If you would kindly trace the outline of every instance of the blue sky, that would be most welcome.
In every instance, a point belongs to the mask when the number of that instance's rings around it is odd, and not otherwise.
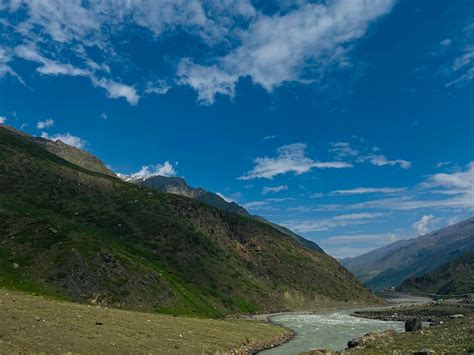
[[[214,191],[245,206],[250,212],[287,226],[320,244],[327,252],[339,258],[357,255],[399,239],[416,236],[472,216],[474,207],[474,100],[474,3],[470,0],[441,1],[433,0],[340,0],[318,1],[294,0],[135,0],[43,1],[1,0],[0,5],[0,121],[50,139],[60,139],[93,152],[118,173],[144,175],[162,174],[183,176],[190,185]]]

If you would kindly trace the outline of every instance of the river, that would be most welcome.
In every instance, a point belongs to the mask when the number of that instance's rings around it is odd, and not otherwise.
[[[347,342],[352,339],[363,335],[371,331],[383,331],[389,329],[394,329],[398,331],[404,331],[404,322],[391,322],[354,317],[349,314],[359,309],[349,309],[328,311],[324,311],[312,314],[278,314],[270,317],[272,322],[279,324],[295,331],[296,335],[294,339],[282,345],[269,350],[262,351],[260,354],[265,355],[283,355],[296,354],[313,349],[323,349],[342,350],[347,347]],[[398,294],[395,299],[393,298],[388,300],[392,305],[397,304],[419,303],[426,302],[426,298],[417,298],[409,297]]]

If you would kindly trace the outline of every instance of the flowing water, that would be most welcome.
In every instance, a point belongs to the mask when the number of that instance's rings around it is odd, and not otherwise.
[[[325,312],[317,314],[284,314],[272,316],[271,320],[276,323],[282,325],[295,331],[297,335],[294,339],[283,345],[258,353],[263,355],[292,354],[296,354],[313,349],[323,349],[342,350],[347,347],[347,342],[352,339],[363,335],[371,331],[382,331],[390,329],[394,329],[398,331],[404,331],[404,322],[391,322],[368,319],[350,316],[354,309],[342,310]]]

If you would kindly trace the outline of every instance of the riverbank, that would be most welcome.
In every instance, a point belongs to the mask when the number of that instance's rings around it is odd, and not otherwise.
[[[293,336],[293,332],[275,325],[249,320],[214,320],[198,318],[177,317],[165,315],[126,311],[48,299],[40,296],[0,289],[0,353],[142,353],[191,354],[214,353],[224,354],[241,353],[254,353],[260,350],[270,348],[287,341]]]
[[[440,325],[426,327],[414,332],[406,333],[399,333],[384,337],[378,338],[368,343],[362,348],[356,348],[344,351],[339,354],[413,354],[419,352],[419,354],[469,354],[474,353],[474,318],[471,314],[464,317],[447,321]]]
[[[368,310],[356,311],[351,315],[358,317],[388,321],[405,321],[414,317],[420,318],[421,321],[426,322],[435,323],[449,320],[458,314],[472,314],[474,311],[474,304],[454,304],[430,303],[430,304],[393,307],[374,310]]]

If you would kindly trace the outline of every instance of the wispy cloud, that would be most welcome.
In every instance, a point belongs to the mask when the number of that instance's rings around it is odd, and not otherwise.
[[[388,159],[385,155],[380,154],[377,154],[373,155],[361,156],[358,160],[362,162],[365,161],[369,161],[372,165],[381,166],[387,166],[385,165],[393,166],[398,165],[402,168],[405,169],[409,169],[411,166],[411,162],[406,160],[400,159],[392,160]]]
[[[174,165],[168,161],[166,161],[162,164],[156,164],[144,166],[138,171],[134,173],[130,174],[124,174],[118,173],[117,175],[122,179],[127,181],[134,180],[143,180],[155,176],[164,176],[168,177],[177,175],[176,169]]]
[[[222,57],[215,59],[212,65],[197,64],[190,60],[182,61],[180,69],[181,82],[194,88],[198,93],[199,100],[209,104],[213,102],[216,94],[234,96],[235,86],[239,79],[248,76],[255,83],[270,91],[286,82],[294,81],[301,82],[310,82],[316,80],[331,66],[346,67],[350,65],[347,55],[351,43],[364,35],[370,24],[389,12],[394,4],[393,0],[369,1],[354,0],[349,3],[342,1],[335,1],[324,3],[303,3],[292,11],[283,13],[278,12],[271,16],[260,14],[240,36],[241,45]],[[310,63],[319,65],[317,70],[308,75]]]
[[[36,70],[40,74],[45,75],[60,76],[87,77],[95,87],[99,87],[105,89],[108,97],[115,99],[120,98],[124,98],[132,105],[136,105],[140,98],[136,90],[133,86],[123,84],[110,79],[98,77],[94,71],[90,69],[78,68],[68,63],[62,63],[48,58],[41,54],[36,46],[31,44],[26,45],[20,45],[15,48],[15,52],[16,56],[23,59],[41,64]]]
[[[38,121],[36,127],[41,130],[42,129],[53,127],[55,123],[53,119],[47,118],[49,119],[47,119],[43,121]]]
[[[375,193],[388,194],[396,194],[402,192],[406,190],[406,188],[402,188],[380,187],[374,188],[372,187],[359,187],[357,188],[345,190],[336,190],[331,192],[331,195],[352,195],[371,194]]]
[[[7,120],[8,119],[4,116],[0,116],[0,124],[4,124]]]
[[[262,194],[264,195],[272,193],[276,193],[288,190],[288,186],[286,185],[279,185],[281,186],[268,187],[264,187],[262,190]]]
[[[295,198],[291,198],[287,197],[289,198],[267,198],[263,200],[248,202],[242,205],[247,209],[255,209],[253,210],[260,209],[272,210],[276,209],[273,205],[273,203],[278,203],[288,201],[293,201],[294,199]]]
[[[296,144],[286,145],[277,149],[277,156],[272,158],[270,157],[266,157],[256,158],[254,161],[255,164],[254,168],[238,179],[243,180],[248,180],[258,178],[262,178],[271,179],[275,176],[292,172],[298,175],[304,174],[316,168],[321,169],[332,168],[339,169],[352,167],[352,164],[338,161],[328,162],[322,162],[313,160],[306,155],[306,144],[300,143],[294,143]]]
[[[300,233],[311,232],[326,231],[346,226],[363,224],[371,222],[375,219],[385,216],[387,214],[379,212],[377,213],[356,213],[340,215],[328,218],[318,219],[314,219],[291,221],[284,223],[287,227]]]
[[[370,26],[382,16],[390,12],[396,0],[354,0],[349,3],[340,0],[320,3],[302,1],[289,8],[283,3],[277,3],[278,10],[271,14],[260,11],[251,0],[228,0],[224,2],[213,0],[142,0],[132,1],[98,0],[66,2],[52,0],[36,1],[8,0],[2,3],[3,9],[9,12],[6,21],[15,33],[9,46],[13,48],[22,43],[35,44],[41,57],[23,55],[24,59],[41,63],[36,72],[46,75],[65,75],[90,78],[93,85],[106,89],[109,96],[114,98],[117,91],[132,104],[138,103],[139,92],[131,93],[131,89],[119,88],[111,83],[120,83],[120,64],[126,63],[129,71],[137,69],[137,64],[119,52],[123,49],[113,41],[131,26],[138,27],[151,38],[157,41],[163,36],[171,36],[179,32],[188,34],[209,48],[207,59],[202,62],[193,56],[193,51],[181,54],[173,61],[179,63],[177,71],[170,82],[174,85],[188,85],[196,90],[200,101],[208,104],[214,101],[216,93],[234,97],[236,84],[242,77],[250,77],[254,83],[270,91],[287,82],[312,83],[333,68],[347,68],[352,64],[349,58],[352,44],[366,34]],[[168,86],[145,84],[150,80],[137,76],[136,80],[145,93],[163,94],[168,90]],[[8,62],[0,60],[0,75],[15,74]]]
[[[354,157],[359,155],[359,150],[353,149],[348,142],[334,142],[330,144],[332,148],[329,151],[335,154],[337,159],[344,159],[348,157]]]
[[[433,221],[434,217],[432,214],[428,214],[430,215],[423,215],[421,219],[417,221],[412,224],[412,228],[417,234],[418,235],[422,235],[426,234],[430,232],[429,224]]]
[[[370,149],[366,146],[363,146],[359,149],[353,148],[349,142],[334,142],[330,143],[331,147],[328,152],[333,153],[338,160],[359,163],[368,162],[376,166],[395,166],[397,165],[404,169],[409,169],[411,166],[411,162],[403,159],[388,159],[385,155],[380,153],[380,147],[375,146]],[[363,144],[366,140],[360,140],[359,144]]]

